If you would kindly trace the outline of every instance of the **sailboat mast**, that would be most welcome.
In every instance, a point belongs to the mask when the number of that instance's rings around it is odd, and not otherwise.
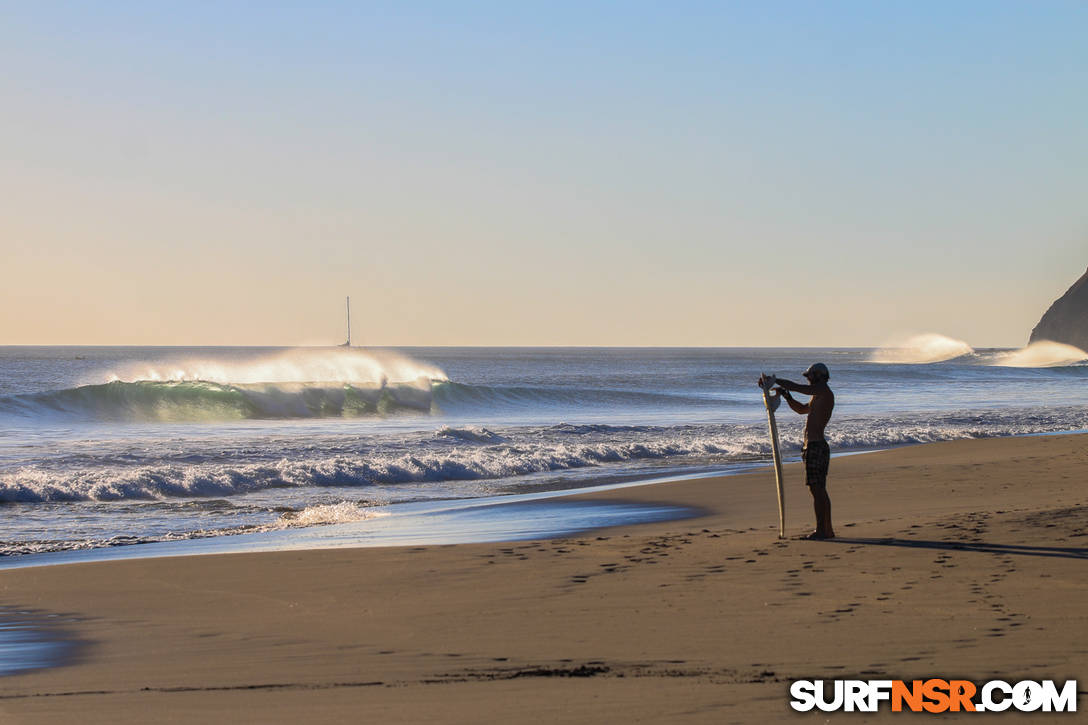
[[[347,323],[347,339],[346,346],[350,347],[351,343],[351,333],[350,310],[350,295],[346,299]]]

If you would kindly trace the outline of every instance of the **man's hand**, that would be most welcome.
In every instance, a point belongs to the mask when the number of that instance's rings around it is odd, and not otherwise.
[[[774,388],[774,392],[787,398],[791,398],[789,391],[785,388],[781,386],[777,386]]]

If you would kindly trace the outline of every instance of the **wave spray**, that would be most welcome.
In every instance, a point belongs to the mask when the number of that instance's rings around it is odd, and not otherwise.
[[[923,333],[903,339],[895,340],[875,351],[870,358],[870,362],[893,364],[920,364],[941,362],[972,354],[975,350],[964,341],[936,333]]]
[[[1022,349],[999,355],[991,364],[996,366],[1037,368],[1044,367],[1062,367],[1088,361],[1088,352],[1071,345],[1044,340],[1035,342]]]

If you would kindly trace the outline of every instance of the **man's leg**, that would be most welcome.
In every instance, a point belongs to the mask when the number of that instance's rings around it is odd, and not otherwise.
[[[826,490],[826,483],[829,465],[830,451],[826,442],[820,441],[804,445],[802,453],[806,471],[806,483],[813,497],[816,526],[810,537],[819,539],[832,538],[834,534],[831,523],[831,509],[830,500]]]
[[[817,485],[809,486],[813,498],[816,523],[815,533],[822,538],[833,538],[834,534],[831,521],[831,502],[825,486]]]

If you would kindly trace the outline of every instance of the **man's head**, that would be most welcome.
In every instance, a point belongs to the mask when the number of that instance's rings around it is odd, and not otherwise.
[[[827,366],[823,363],[818,362],[811,365],[802,375],[813,384],[829,381],[830,375]]]

